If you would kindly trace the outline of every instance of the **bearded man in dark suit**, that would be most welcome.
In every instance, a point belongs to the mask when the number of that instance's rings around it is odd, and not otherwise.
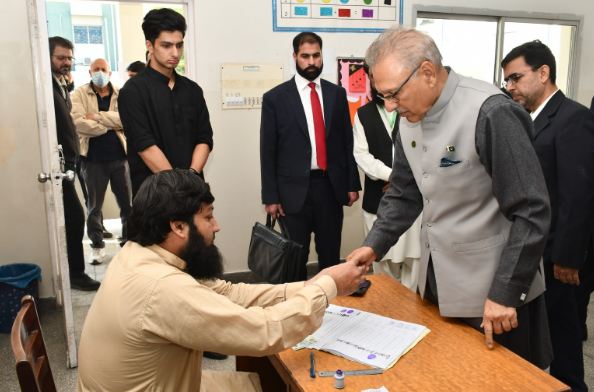
[[[319,77],[323,67],[321,38],[314,33],[306,32],[297,35],[293,41],[294,56],[297,73],[295,77],[264,94],[262,108],[260,138],[262,201],[268,214],[283,219],[292,239],[303,245],[301,276],[295,277],[297,281],[305,278],[311,232],[315,233],[315,242],[320,270],[339,263],[343,212],[343,205],[351,206],[358,198],[358,192],[361,188],[357,167],[353,155],[353,136],[345,90]]]

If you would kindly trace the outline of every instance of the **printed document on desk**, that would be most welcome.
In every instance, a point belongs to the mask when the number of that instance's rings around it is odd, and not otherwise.
[[[424,326],[393,319],[356,309],[338,306],[332,304],[326,309],[322,325],[319,329],[296,346],[295,349],[308,348],[326,351],[360,363],[379,368],[387,369],[394,365],[396,361],[413,347],[431,331]]]

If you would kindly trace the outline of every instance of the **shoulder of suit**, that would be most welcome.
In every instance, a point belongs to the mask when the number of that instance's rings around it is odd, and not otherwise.
[[[547,104],[543,110],[543,112],[549,112],[551,116],[551,114],[556,113],[562,116],[582,116],[591,114],[590,110],[585,106],[580,103],[569,98],[564,95],[560,89],[550,100]]]
[[[343,87],[339,86],[336,84],[331,82],[324,79],[320,79],[320,81],[322,88],[327,89],[344,89]]]

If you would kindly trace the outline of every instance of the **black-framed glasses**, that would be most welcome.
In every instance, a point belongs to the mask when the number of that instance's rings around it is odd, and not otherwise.
[[[385,96],[383,96],[378,93],[376,94],[378,98],[379,98],[384,101],[388,101],[395,102],[399,100],[398,95],[406,84],[410,81],[413,76],[421,66],[422,62],[417,66],[416,66],[410,74],[398,88],[392,92]]]
[[[63,61],[67,60],[71,62],[74,62],[75,60],[75,58],[71,56],[55,55],[52,56],[57,59],[59,61]]]
[[[505,78],[502,84],[503,87],[506,88],[512,84],[515,84],[526,74],[522,73],[514,73]]]

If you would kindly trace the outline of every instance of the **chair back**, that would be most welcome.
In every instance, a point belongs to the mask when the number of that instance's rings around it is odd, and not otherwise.
[[[16,369],[21,391],[26,392],[55,392],[56,388],[51,370],[43,337],[35,302],[32,296],[26,295],[21,300],[21,308],[16,317],[13,324],[11,334],[11,344],[16,363]]]

